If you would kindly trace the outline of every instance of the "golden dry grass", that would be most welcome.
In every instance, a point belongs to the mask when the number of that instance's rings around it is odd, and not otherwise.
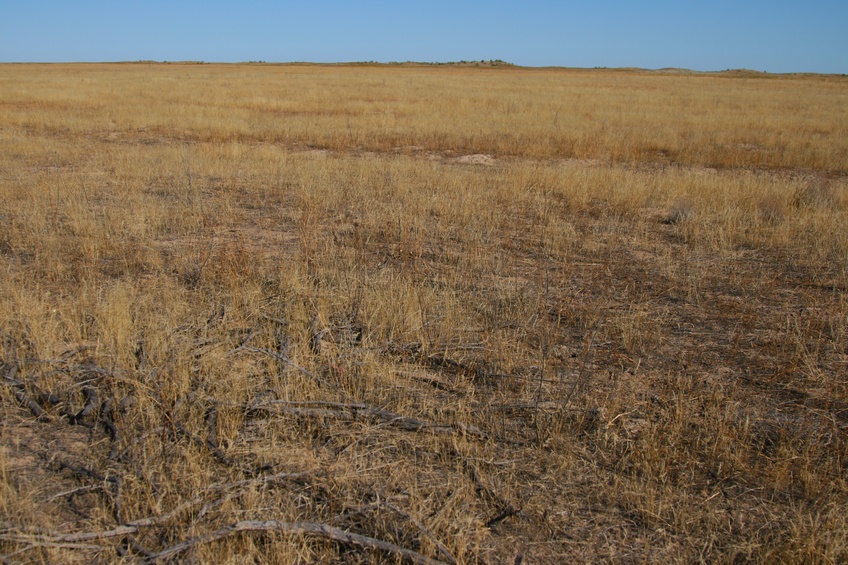
[[[841,77],[544,70],[497,68],[126,64],[128,65],[0,65],[0,378],[0,554],[8,562],[71,562],[187,559],[202,562],[361,562],[428,559],[459,563],[662,562],[843,562],[848,560],[848,229],[848,81]]]

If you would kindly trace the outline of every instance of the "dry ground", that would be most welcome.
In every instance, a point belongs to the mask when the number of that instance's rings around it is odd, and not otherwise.
[[[0,516],[0,557],[6,562],[391,562],[504,563],[623,562],[846,562],[848,553],[848,81],[842,77],[467,68],[163,65],[0,65]]]

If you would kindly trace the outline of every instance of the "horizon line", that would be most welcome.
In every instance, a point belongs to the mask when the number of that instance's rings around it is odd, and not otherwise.
[[[774,76],[785,75],[804,75],[847,76],[846,73],[834,72],[799,71],[773,72],[747,68],[731,68],[707,70],[692,69],[684,67],[660,67],[656,68],[629,66],[618,67],[598,66],[588,67],[557,65],[520,65],[499,59],[483,60],[431,61],[375,61],[336,61],[332,62],[247,60],[239,61],[175,60],[137,59],[139,60],[65,61],[0,61],[0,64],[20,65],[33,64],[59,65],[64,64],[157,64],[161,65],[172,64],[195,65],[259,65],[278,66],[295,65],[312,66],[455,66],[510,69],[525,69],[529,70],[544,69],[583,70],[635,71],[658,72],[670,72],[702,74],[737,73]]]

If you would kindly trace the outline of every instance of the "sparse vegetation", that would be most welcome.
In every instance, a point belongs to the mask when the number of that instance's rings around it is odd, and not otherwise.
[[[848,193],[848,84],[843,77],[723,75],[427,66],[136,65],[0,65],[0,410],[0,554],[6,562],[193,561],[514,563],[611,562],[846,562],[848,556]]]

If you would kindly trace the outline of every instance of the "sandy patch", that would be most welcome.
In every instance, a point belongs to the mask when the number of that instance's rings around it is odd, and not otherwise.
[[[456,158],[455,162],[463,164],[468,164],[490,166],[494,165],[497,161],[493,156],[484,154],[474,154],[472,155],[467,155]]]

